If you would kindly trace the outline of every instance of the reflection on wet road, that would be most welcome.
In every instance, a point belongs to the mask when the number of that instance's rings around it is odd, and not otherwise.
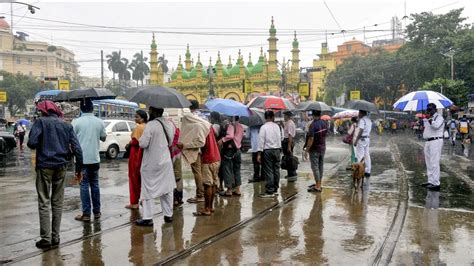
[[[128,201],[127,161],[123,160],[102,161],[100,174],[103,214],[102,220],[84,224],[74,221],[74,216],[81,210],[78,185],[67,185],[61,232],[62,246],[42,253],[33,246],[39,232],[36,194],[34,186],[34,157],[29,151],[10,157],[0,171],[0,206],[2,210],[0,236],[2,240],[0,253],[2,262],[10,260],[22,265],[56,264],[111,265],[147,265],[166,261],[178,264],[269,264],[367,264],[371,262],[383,243],[395,217],[399,200],[399,173],[388,137],[373,136],[371,152],[373,164],[372,177],[366,180],[363,191],[353,192],[351,174],[345,170],[348,160],[348,147],[340,142],[340,138],[330,138],[325,163],[324,191],[319,194],[307,193],[306,188],[311,182],[309,162],[301,162],[298,182],[290,183],[282,178],[280,196],[276,199],[262,199],[257,196],[264,188],[264,183],[245,183],[251,174],[251,155],[246,153],[243,157],[242,174],[243,178],[242,197],[217,198],[216,211],[212,217],[193,217],[191,213],[202,206],[187,204],[175,210],[173,223],[165,224],[159,211],[154,219],[154,228],[138,227],[129,222],[139,217],[139,212],[122,208]],[[399,137],[392,139],[397,145],[409,184],[410,203],[404,225],[392,259],[394,264],[470,264],[474,261],[468,256],[474,235],[474,220],[472,188],[449,169],[442,167],[442,193],[429,193],[419,186],[426,178],[422,148]],[[185,170],[185,198],[194,194],[194,183],[190,172]],[[293,195],[292,201],[283,201]]]

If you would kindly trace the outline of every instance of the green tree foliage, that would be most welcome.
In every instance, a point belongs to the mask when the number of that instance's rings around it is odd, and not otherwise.
[[[467,96],[469,92],[468,88],[465,86],[465,82],[461,80],[454,80],[438,78],[430,82],[426,82],[422,87],[423,90],[430,90],[439,92],[443,92],[443,96],[444,95],[453,101],[455,105],[462,106],[467,105]]]
[[[129,71],[129,60],[121,57],[121,52],[120,50],[117,52],[115,51],[105,57],[107,58],[108,69],[113,72],[113,82],[115,82],[115,74],[118,74],[119,82],[121,85],[123,80],[125,83],[131,79],[131,75]]]
[[[430,84],[434,88],[443,82],[453,87],[452,91],[458,91],[465,95],[465,90],[472,93],[474,89],[474,56],[472,52],[474,48],[474,30],[472,25],[463,24],[466,18],[462,17],[463,9],[455,9],[445,14],[435,15],[431,13],[411,14],[412,23],[407,26],[406,33],[406,44],[395,53],[389,53],[374,49],[366,57],[356,56],[348,58],[332,72],[328,76],[326,83],[326,95],[325,102],[334,103],[336,97],[345,92],[356,89],[360,90],[363,98],[370,101],[381,99],[388,106],[404,93],[417,90],[423,86],[427,88]],[[446,54],[450,52],[454,53],[454,77],[461,82],[446,82],[451,76],[450,58]],[[462,104],[464,100],[458,99],[456,95],[449,94],[458,104]],[[449,93],[447,89],[442,91]]]
[[[139,52],[141,53],[136,53],[133,60],[129,67],[132,71],[132,79],[136,81],[138,88],[138,81],[141,81],[141,85],[143,86],[143,81],[146,75],[148,75],[150,71],[150,69],[146,62],[147,58],[143,56],[143,51]]]
[[[33,99],[36,93],[38,93],[41,89],[41,83],[38,81],[26,75],[20,74],[12,74],[4,71],[0,71],[0,76],[3,76],[3,80],[0,81],[0,88],[4,89],[7,93],[7,106],[11,115],[15,116],[21,112],[26,111],[26,107],[27,101]],[[45,83],[42,89],[51,89],[54,85],[50,83]]]

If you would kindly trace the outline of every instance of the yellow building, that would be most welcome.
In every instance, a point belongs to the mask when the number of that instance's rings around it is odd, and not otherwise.
[[[311,81],[310,100],[323,100],[324,94],[324,85],[327,75],[332,71],[336,69],[336,61],[333,56],[329,53],[326,41],[322,45],[320,55],[318,53],[319,59],[313,59],[313,69],[311,69]]]
[[[310,79],[311,83],[310,100],[322,100],[324,97],[324,85],[327,75],[332,71],[336,69],[337,65],[342,64],[345,59],[355,55],[364,56],[368,55],[373,48],[379,48],[389,52],[395,52],[402,47],[404,43],[403,40],[398,39],[392,40],[384,40],[374,41],[373,46],[367,46],[364,42],[354,39],[347,41],[342,44],[337,46],[337,51],[329,53],[327,42],[322,43],[321,52],[318,59],[313,59],[313,67],[310,71],[311,75]]]
[[[164,85],[168,87],[175,88],[185,95],[190,99],[195,99],[202,103],[206,101],[211,96],[222,98],[233,99],[242,102],[248,101],[248,95],[255,93],[265,93],[271,95],[279,95],[283,88],[287,90],[292,88],[296,88],[299,81],[299,54],[298,43],[295,32],[292,54],[291,67],[287,66],[284,61],[280,64],[277,60],[277,44],[276,29],[272,18],[269,32],[268,45],[268,60],[261,46],[259,59],[254,65],[250,53],[246,64],[244,58],[239,49],[235,65],[232,64],[232,59],[229,55],[229,60],[227,65],[223,63],[220,53],[218,51],[215,63],[209,57],[209,62],[206,67],[201,60],[200,54],[197,55],[197,59],[195,64],[192,58],[190,49],[188,44],[187,46],[183,64],[181,56],[179,58],[178,66],[171,76],[171,80]],[[150,84],[163,84],[162,75],[158,73],[158,65],[153,63],[157,58],[156,44],[153,37],[151,48],[151,67]],[[281,66],[286,80],[282,84],[282,72],[278,66]]]
[[[9,24],[4,19],[0,19],[0,69],[12,73],[19,73],[33,77],[42,79],[45,77],[50,77],[62,79],[69,79],[74,80],[78,74],[78,69],[79,65],[75,62],[73,52],[63,47],[50,45],[46,42],[28,41],[24,35],[20,35],[14,36],[11,31]]]

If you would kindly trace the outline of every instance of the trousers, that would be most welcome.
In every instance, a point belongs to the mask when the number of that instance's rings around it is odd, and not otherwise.
[[[260,181],[261,179],[261,164],[257,162],[258,152],[252,152],[252,160],[254,172],[253,176],[253,180],[256,181]]]
[[[263,150],[262,159],[262,176],[266,182],[265,189],[266,187],[266,193],[272,194],[277,192],[279,187],[280,173],[280,149],[269,149]]]
[[[371,165],[370,148],[369,150],[370,143],[370,139],[368,138],[363,138],[358,141],[356,148],[356,156],[359,163],[364,157],[365,169],[365,173],[371,174]]]
[[[282,147],[283,155],[293,155],[294,143],[292,143],[291,148],[291,152],[288,151],[289,142],[288,138],[285,138],[282,142]],[[291,168],[287,169],[288,177],[293,177],[297,176],[296,169],[293,168],[289,169]]]
[[[164,216],[171,217],[173,216],[173,192],[170,192],[161,196],[160,197],[160,202]],[[142,202],[143,211],[142,215],[142,219],[147,220],[153,219],[154,209],[154,199],[143,199]]]
[[[427,169],[428,182],[439,187],[440,183],[440,161],[441,153],[443,145],[443,139],[438,139],[431,141],[426,141],[424,148],[425,162]]]
[[[195,162],[191,164],[191,169],[194,176],[196,187],[196,196],[197,198],[201,198],[204,197],[204,190],[202,177],[201,160],[201,154],[199,154],[196,161]]]
[[[40,235],[43,240],[50,241],[53,239],[59,239],[60,226],[61,222],[63,204],[66,169],[66,167],[54,169],[36,169],[36,188],[38,196],[38,206],[40,225]],[[52,217],[52,222],[50,222],[49,205],[51,203]]]
[[[100,192],[99,183],[99,172],[100,164],[98,163],[96,164],[85,164],[83,167],[83,178],[80,184],[80,194],[82,205],[82,211],[84,215],[91,215],[91,207],[94,214],[97,214],[101,212]]]
[[[227,149],[222,152],[221,169],[222,176],[223,174],[225,187],[229,189],[232,189],[241,185],[241,154],[240,150]]]

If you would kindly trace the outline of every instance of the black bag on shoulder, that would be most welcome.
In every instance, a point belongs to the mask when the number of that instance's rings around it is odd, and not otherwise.
[[[299,161],[297,157],[292,155],[284,155],[282,158],[281,164],[281,168],[285,170],[292,169],[297,170],[298,168]]]

